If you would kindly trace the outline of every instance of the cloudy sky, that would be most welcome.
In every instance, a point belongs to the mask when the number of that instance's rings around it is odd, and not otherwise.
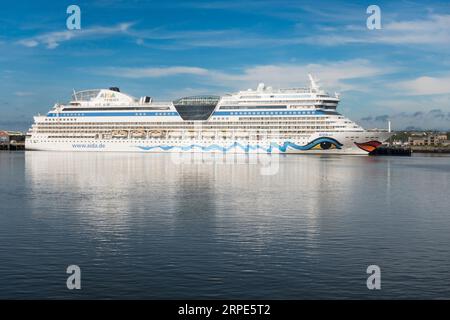
[[[450,3],[446,1],[299,1],[265,0],[157,1],[116,0],[70,1],[15,1],[3,3],[0,13],[0,127],[25,129],[35,113],[45,113],[54,103],[67,101],[72,90],[117,86],[134,96],[149,95],[161,100],[196,94],[219,94],[256,86],[259,81],[275,87],[301,86],[306,84],[308,72],[313,73],[330,93],[340,92],[342,97],[340,111],[367,127],[383,127],[388,117],[392,119],[394,128],[412,127],[450,129]],[[81,7],[81,30],[66,30],[67,8],[71,3]],[[381,30],[368,30],[366,8],[374,3],[381,8]]]

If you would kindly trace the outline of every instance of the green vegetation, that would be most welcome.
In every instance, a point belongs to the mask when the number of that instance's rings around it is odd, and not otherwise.
[[[395,134],[388,140],[389,142],[398,141],[406,142],[411,135],[411,132],[395,132]]]

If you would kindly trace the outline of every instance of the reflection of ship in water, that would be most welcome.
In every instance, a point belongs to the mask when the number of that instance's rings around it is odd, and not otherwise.
[[[76,217],[99,230],[133,232],[129,227],[144,221],[154,223],[153,228],[163,228],[167,236],[181,236],[196,228],[202,229],[211,237],[224,237],[244,228],[249,232],[235,234],[239,244],[261,249],[273,241],[274,233],[286,237],[300,233],[304,234],[309,246],[314,247],[321,224],[321,219],[329,219],[337,212],[348,210],[346,200],[359,195],[353,184],[362,177],[366,161],[376,161],[368,158],[344,158],[327,156],[292,158],[283,156],[279,158],[280,163],[277,174],[262,176],[259,163],[249,159],[252,155],[235,155],[246,159],[238,162],[209,161],[201,163],[174,163],[171,154],[155,154],[151,157],[138,153],[84,153],[26,152],[26,179],[34,195],[31,199],[33,208],[41,208],[51,203],[58,207],[61,215],[71,211],[69,219]],[[197,234],[198,239],[207,240],[204,235]],[[35,213],[41,215],[46,214],[35,209]]]

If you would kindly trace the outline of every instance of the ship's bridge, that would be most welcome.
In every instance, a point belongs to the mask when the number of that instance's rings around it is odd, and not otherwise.
[[[185,120],[207,120],[211,114],[214,110],[220,100],[220,96],[200,95],[202,96],[196,96],[184,97],[177,100],[173,101],[173,104],[182,118]]]

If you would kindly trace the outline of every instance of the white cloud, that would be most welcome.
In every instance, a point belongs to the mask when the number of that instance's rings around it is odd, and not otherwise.
[[[378,110],[377,112],[393,113],[404,112],[429,112],[437,108],[450,113],[450,94],[434,95],[407,95],[408,93],[394,85],[393,86],[397,90],[401,90],[396,92],[391,92],[387,89],[383,90],[384,94],[379,94],[377,98],[372,101],[371,106],[371,110]],[[403,92],[403,96],[398,95]]]
[[[136,30],[132,31],[132,35],[137,38],[136,43],[141,46],[175,50],[184,50],[187,48],[199,47],[212,48],[241,48],[268,45],[284,45],[297,43],[297,39],[275,39],[271,38],[266,35],[260,35],[233,29],[211,30],[192,30],[176,31],[160,28],[156,28],[151,30]],[[159,42],[163,39],[163,43]]]
[[[419,44],[443,44],[448,45],[450,42],[450,15],[431,15],[428,19],[394,22],[389,23],[384,26],[386,33],[381,35],[378,39],[383,42],[396,44],[396,43]]]
[[[120,68],[114,67],[97,70],[93,71],[98,74],[107,75],[118,77],[133,78],[151,78],[172,76],[181,74],[194,75],[204,75],[208,73],[207,69],[197,67],[181,66],[175,66],[171,67],[160,67],[138,68]]]
[[[344,61],[330,62],[319,64],[289,64],[257,65],[245,68],[236,72],[228,72],[220,70],[186,66],[130,68],[122,68],[114,67],[92,70],[96,74],[128,78],[152,78],[172,76],[181,74],[193,76],[201,76],[197,80],[206,84],[222,87],[228,90],[242,89],[248,87],[254,87],[260,82],[264,82],[268,85],[275,87],[294,87],[304,85],[307,81],[307,74],[311,73],[321,79],[321,85],[330,90],[346,91],[349,90],[360,90],[365,91],[369,85],[369,80],[377,76],[392,72],[394,68],[382,68],[364,59],[353,59]]]
[[[19,43],[27,47],[35,47],[39,45],[39,42],[37,40],[31,39],[23,39],[25,40],[20,40]]]
[[[19,97],[23,97],[33,95],[33,93],[32,92],[24,91],[18,91],[14,92],[14,96],[15,95]]]
[[[249,67],[238,73],[230,73],[211,71],[210,74],[214,82],[224,85],[232,85],[233,87],[254,86],[259,82],[264,82],[268,85],[279,87],[289,87],[303,85],[307,80],[307,74],[311,73],[321,79],[323,86],[327,88],[340,91],[354,90],[365,90],[367,85],[364,80],[391,72],[394,70],[380,67],[372,64],[368,61],[363,59],[354,59],[343,61],[331,62],[320,64],[291,64],[269,65],[262,65]],[[356,84],[354,80],[359,80]]]
[[[450,42],[450,15],[438,15],[434,14],[429,16],[425,19],[410,20],[402,21],[393,21],[382,24],[382,29],[378,30],[369,30],[363,26],[351,25],[346,26],[338,33],[331,33],[305,38],[305,42],[313,44],[314,43],[321,45],[342,45],[356,43],[365,43],[399,45],[423,45],[442,46],[447,47]]]
[[[427,95],[446,94],[450,94],[450,74],[449,76],[439,77],[434,77],[424,76],[417,78],[413,80],[405,81],[398,83],[399,88],[404,90],[403,94],[410,95]]]
[[[193,96],[200,95],[205,95],[209,94],[214,95],[221,95],[225,93],[223,92],[219,92],[213,89],[206,87],[197,87],[193,88],[189,87],[184,87],[186,88],[180,88],[176,90],[171,90],[170,88],[166,88],[159,92],[161,95],[162,100],[175,100],[180,98],[181,97]]]
[[[68,30],[53,32],[46,33],[35,36],[17,41],[18,44],[28,47],[35,47],[41,45],[45,45],[49,49],[53,49],[57,47],[60,43],[73,39],[78,38],[93,38],[119,35],[128,34],[130,28],[133,23],[122,23],[115,26],[110,27],[96,26],[98,27],[83,28],[79,30]]]
[[[347,25],[340,29],[338,27],[316,26],[318,32],[313,35],[302,33],[303,28],[294,30],[287,36],[270,37],[266,34],[257,33],[234,29],[216,30],[167,30],[163,28],[156,28],[149,30],[131,30],[132,23],[122,23],[115,26],[107,27],[102,26],[86,28],[79,30],[68,30],[46,33],[32,37],[19,40],[18,43],[27,47],[35,47],[39,45],[44,45],[50,49],[55,48],[62,42],[77,38],[91,38],[120,35],[125,35],[135,38],[135,44],[143,46],[159,47],[163,49],[181,50],[192,47],[243,48],[260,46],[284,46],[308,44],[313,45],[330,46],[343,45],[355,43],[382,44],[435,45],[446,46],[450,41],[450,15],[439,15],[435,14],[420,20],[394,21],[383,23],[381,30],[369,30],[363,25]],[[154,42],[164,40],[164,43]]]
[[[198,31],[194,30],[178,31],[165,30],[160,28],[146,31],[134,31],[135,35],[148,40],[167,40],[173,45],[165,47],[171,49],[184,49],[188,47],[212,47],[235,48],[270,46],[286,46],[306,44],[310,45],[331,46],[354,44],[365,44],[414,45],[447,46],[450,41],[450,15],[442,15],[432,14],[423,19],[412,20],[383,22],[381,30],[368,30],[364,24],[356,25],[346,25],[341,28],[334,26],[321,25],[315,26],[317,32],[312,33],[304,33],[303,27],[296,27],[289,35],[273,37],[266,34],[231,29],[227,30],[206,30]]]

